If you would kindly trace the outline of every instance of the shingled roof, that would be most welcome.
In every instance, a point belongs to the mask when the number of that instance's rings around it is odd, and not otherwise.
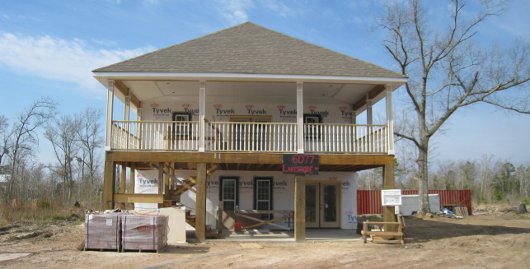
[[[93,72],[131,72],[180,73],[222,73],[245,74],[289,75],[364,77],[395,78],[403,78],[402,75],[369,63],[303,41],[265,28],[252,23],[248,22],[179,44],[105,67],[94,70]]]

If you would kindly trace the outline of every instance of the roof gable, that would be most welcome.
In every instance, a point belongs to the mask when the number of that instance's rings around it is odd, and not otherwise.
[[[399,74],[372,64],[347,56],[259,26],[248,22],[195,39],[102,68],[94,70],[94,72],[144,72],[167,73],[220,73],[253,74],[293,75],[363,77],[375,77],[404,78]]]

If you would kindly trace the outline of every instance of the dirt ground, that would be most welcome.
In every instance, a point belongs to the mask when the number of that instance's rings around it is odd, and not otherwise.
[[[169,247],[162,253],[126,253],[87,251],[78,251],[83,239],[83,226],[66,222],[43,226],[27,223],[18,223],[12,226],[0,227],[0,268],[150,268],[275,268],[424,268],[530,268],[530,214],[518,215],[514,213],[495,214],[484,213],[462,219],[452,219],[437,217],[427,219],[407,218],[405,231],[406,235],[406,246],[368,243],[364,245],[361,240],[349,241],[307,241],[303,243],[287,242],[236,242],[212,240],[202,244],[190,244],[177,247]]]

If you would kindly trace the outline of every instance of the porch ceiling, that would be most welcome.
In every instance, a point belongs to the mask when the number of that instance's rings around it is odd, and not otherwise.
[[[206,91],[207,97],[259,97],[272,98],[277,97],[294,102],[296,99],[296,84],[293,82],[242,82],[220,81],[206,81]],[[146,101],[158,98],[161,98],[198,97],[199,81],[167,80],[153,80],[149,81],[141,80],[124,80],[123,82],[140,101]],[[362,99],[372,90],[378,85],[374,84],[331,83],[320,83],[310,82],[304,84],[304,98],[308,99],[325,98],[334,99],[353,104]]]

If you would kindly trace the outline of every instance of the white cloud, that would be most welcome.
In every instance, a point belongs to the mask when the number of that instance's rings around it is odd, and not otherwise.
[[[221,15],[227,19],[232,23],[240,23],[248,21],[248,12],[254,5],[251,0],[217,0],[218,6],[221,12]]]
[[[90,47],[83,41],[79,39],[68,40],[47,36],[28,36],[9,33],[0,33],[0,65],[18,72],[24,73],[43,78],[69,82],[77,84],[83,88],[90,90],[100,90],[101,88],[93,77],[91,71],[96,68],[101,67],[127,59],[153,50],[155,48],[150,47],[133,49],[101,49]]]
[[[280,1],[276,0],[264,0],[260,2],[264,7],[277,14],[283,17],[287,17],[292,12],[290,8]]]

